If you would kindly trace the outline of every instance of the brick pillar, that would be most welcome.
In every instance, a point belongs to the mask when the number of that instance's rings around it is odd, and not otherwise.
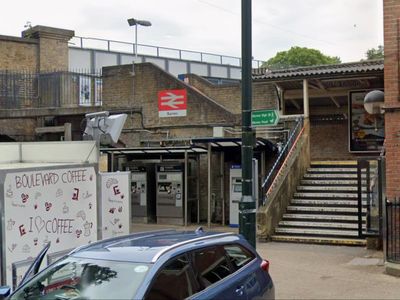
[[[74,31],[38,25],[28,29],[22,32],[22,37],[35,39],[39,39],[38,69],[41,71],[68,70],[69,59],[68,52],[68,42],[74,35]]]
[[[384,70],[385,102],[385,138],[386,160],[386,190],[388,199],[390,200],[396,197],[400,197],[400,107],[399,77],[400,71],[399,65],[400,49],[400,45],[398,41],[400,38],[400,1],[396,0],[383,0],[384,12],[384,49],[385,53]]]

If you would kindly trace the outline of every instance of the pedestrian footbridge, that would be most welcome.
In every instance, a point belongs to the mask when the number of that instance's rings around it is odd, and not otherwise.
[[[76,36],[71,39],[69,50],[69,69],[72,71],[83,70],[95,73],[101,72],[102,67],[109,66],[135,63],[150,62],[160,67],[164,70],[176,76],[192,73],[200,76],[212,78],[218,78],[222,80],[237,80],[241,79],[241,59],[238,57],[186,50],[138,44],[137,50],[137,54],[135,54],[135,44],[126,42]],[[253,68],[260,68],[263,62],[258,60],[253,60]]]

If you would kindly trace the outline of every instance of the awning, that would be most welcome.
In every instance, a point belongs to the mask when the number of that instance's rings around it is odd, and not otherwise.
[[[100,148],[100,152],[104,153],[123,154],[173,154],[186,153],[184,152],[191,153],[199,153],[197,154],[207,153],[207,149],[203,147],[197,146],[185,146],[175,147],[171,146],[169,147],[145,147],[123,148]]]

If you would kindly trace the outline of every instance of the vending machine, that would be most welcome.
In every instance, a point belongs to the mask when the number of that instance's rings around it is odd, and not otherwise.
[[[131,214],[132,222],[137,223],[147,223],[155,221],[155,201],[153,196],[149,187],[152,181],[152,171],[154,175],[154,169],[152,170],[151,166],[129,165],[128,168],[131,172]]]
[[[230,188],[230,195],[229,218],[229,223],[230,227],[238,227],[239,223],[239,203],[241,199],[242,195],[242,170],[240,165],[232,165],[230,169],[230,176],[229,174],[230,182],[229,186]]]
[[[156,207],[157,215],[157,223],[163,224],[184,225],[184,212],[183,201],[184,193],[183,170],[183,164],[161,164],[156,166],[156,197],[157,209]]]

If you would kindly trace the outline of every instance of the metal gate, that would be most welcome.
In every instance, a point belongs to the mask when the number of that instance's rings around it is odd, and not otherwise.
[[[386,249],[386,260],[389,262],[400,263],[400,197],[391,201],[386,201],[386,241],[385,245]]]
[[[383,157],[378,158],[363,158],[358,160],[357,171],[358,195],[358,229],[359,237],[382,237],[382,206],[384,195],[384,161]]]

